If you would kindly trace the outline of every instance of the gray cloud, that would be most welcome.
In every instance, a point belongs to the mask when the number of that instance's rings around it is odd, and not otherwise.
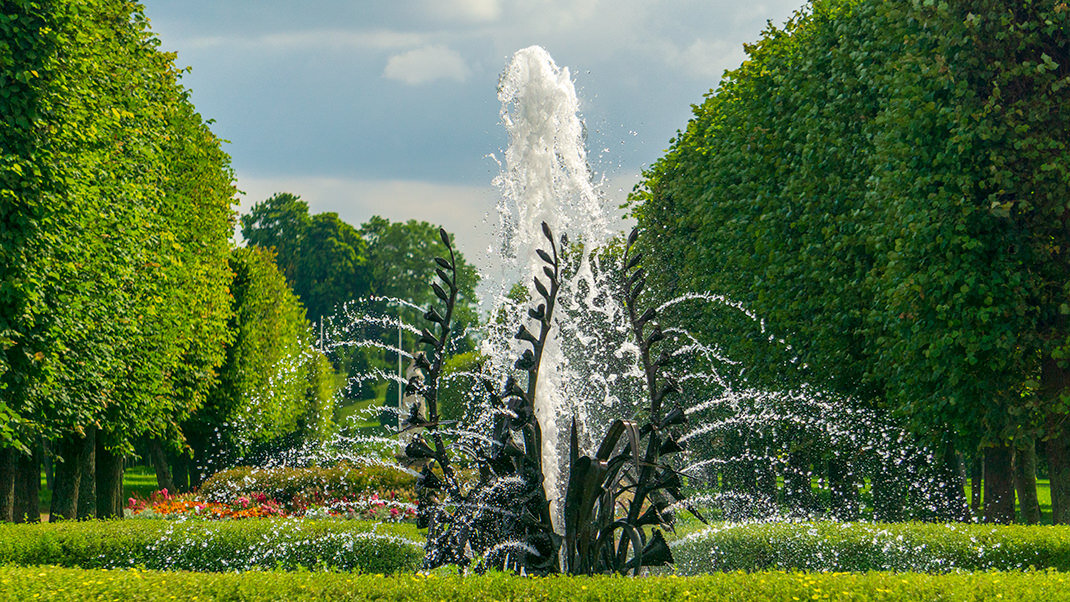
[[[630,189],[640,169],[661,155],[676,130],[685,126],[692,105],[716,84],[722,71],[740,64],[742,43],[757,39],[767,19],[781,23],[804,0],[769,0],[746,3],[700,0],[405,0],[393,2],[330,0],[300,3],[284,0],[145,0],[146,11],[166,50],[178,50],[180,64],[194,67],[185,80],[200,113],[216,120],[213,130],[228,140],[240,186],[256,201],[282,189],[305,196],[315,211],[333,210],[356,225],[380,208],[391,219],[421,218],[453,227],[481,221],[495,194],[489,184],[498,167],[485,156],[505,146],[495,91],[499,72],[515,50],[534,44],[546,46],[559,65],[569,66],[579,90],[594,170],[608,177],[617,195]]]

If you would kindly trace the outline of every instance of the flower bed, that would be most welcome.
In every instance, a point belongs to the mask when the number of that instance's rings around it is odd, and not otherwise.
[[[129,498],[124,515],[133,518],[182,518],[227,519],[285,517],[325,518],[330,517],[380,521],[411,521],[415,519],[416,507],[415,493],[410,489],[375,492],[326,500],[322,495],[296,495],[284,502],[269,496],[263,492],[253,492],[237,496],[228,501],[213,501],[196,494],[173,495],[164,489],[151,494],[148,498],[134,497]]]

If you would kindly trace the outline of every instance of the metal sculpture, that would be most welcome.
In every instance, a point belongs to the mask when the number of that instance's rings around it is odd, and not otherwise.
[[[407,456],[428,461],[416,484],[421,502],[418,523],[428,529],[425,568],[451,564],[479,569],[493,567],[531,574],[598,574],[602,573],[639,574],[646,568],[672,563],[672,555],[661,531],[672,530],[676,518],[671,506],[682,504],[700,520],[704,520],[683,498],[680,475],[664,458],[684,450],[675,431],[687,420],[679,405],[665,411],[667,398],[679,388],[660,372],[671,356],[665,350],[652,360],[652,351],[665,338],[652,307],[641,312],[637,302],[646,282],[640,254],[632,254],[638,231],[628,236],[623,261],[624,280],[620,293],[639,351],[650,401],[641,420],[615,420],[593,456],[579,454],[577,422],[572,423],[564,513],[564,534],[555,532],[543,483],[542,434],[534,409],[539,369],[561,283],[561,256],[548,224],[541,225],[550,250],[538,249],[546,281],[536,276],[533,286],[541,299],[527,314],[540,325],[537,335],[521,325],[514,337],[531,345],[514,364],[527,377],[524,388],[511,376],[499,391],[491,381],[483,381],[496,415],[490,444],[471,450],[479,470],[477,481],[462,488],[444,442],[437,407],[438,385],[457,292],[454,253],[447,233],[439,231],[450,258],[435,258],[439,281],[431,286],[445,307],[443,314],[431,307],[424,317],[439,329],[437,334],[425,329],[420,342],[429,345],[432,361],[424,360],[427,379],[410,381],[407,390],[426,399],[427,417],[414,410],[401,427],[424,431],[406,446]]]

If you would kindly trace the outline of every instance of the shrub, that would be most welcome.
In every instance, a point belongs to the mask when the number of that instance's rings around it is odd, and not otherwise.
[[[231,571],[235,570],[317,568],[379,573],[410,572],[417,568],[423,556],[419,532],[411,525],[381,525],[357,521],[264,519],[240,521],[170,521],[158,520],[67,522],[37,525],[0,524],[0,565],[53,565],[88,568],[117,568],[138,566],[156,570]]]
[[[415,476],[399,469],[386,466],[339,464],[331,467],[289,468],[258,468],[240,467],[216,473],[202,485],[200,492],[208,501],[227,502],[239,496],[261,493],[286,503],[298,498],[322,501],[357,496],[368,493],[412,489],[415,485]]]
[[[956,570],[1015,570],[1031,568],[1070,571],[1070,527],[1060,526],[1029,527],[958,524],[951,525],[910,523],[891,524],[857,523],[757,523],[753,524],[724,524],[683,538],[673,548],[678,571],[684,575],[734,570],[891,571],[946,572]]]
[[[732,573],[685,578],[661,577],[630,579],[610,577],[582,577],[524,578],[498,574],[465,577],[436,575],[360,575],[303,572],[289,573],[270,572],[213,574],[83,570],[49,567],[0,567],[0,597],[17,600],[49,599],[54,600],[173,600],[177,591],[182,599],[213,600],[299,601],[340,600],[548,600],[723,600],[746,601],[835,599],[924,600],[979,600],[983,599],[1066,600],[1070,577],[1057,573],[1027,572],[935,575],[879,573],[853,574],[764,573],[756,574]]]

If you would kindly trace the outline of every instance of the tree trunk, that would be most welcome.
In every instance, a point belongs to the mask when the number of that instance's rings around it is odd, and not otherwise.
[[[981,454],[976,454],[972,460],[970,476],[971,494],[970,506],[975,516],[979,514],[981,510],[982,496],[983,468],[983,462]]]
[[[1053,524],[1070,524],[1070,414],[1050,412],[1046,420],[1046,449],[1048,460]],[[1059,365],[1061,361],[1049,356],[1044,357],[1041,366],[1041,398],[1048,407],[1057,407],[1060,399],[1063,395],[1070,394],[1070,371]]]
[[[766,453],[764,458],[757,461],[755,468],[756,486],[757,500],[760,507],[759,513],[775,513],[777,508],[777,478],[774,461],[776,460]]]
[[[955,450],[954,441],[946,440],[941,456],[936,459],[937,468],[935,477],[939,485],[936,490],[936,498],[934,502],[935,519],[939,521],[952,522],[964,522],[969,520],[969,512],[965,496],[965,469],[961,457]]]
[[[905,518],[903,511],[905,506],[909,490],[909,486],[901,475],[898,467],[893,465],[887,466],[878,466],[872,477],[872,492],[874,512],[874,520],[880,522],[902,522]]]
[[[31,447],[31,455],[20,455],[17,466],[15,488],[15,522],[21,522],[36,523],[40,522],[40,501],[39,503],[41,469],[40,465],[41,457],[41,447],[39,441],[34,441]]]
[[[1036,454],[1034,441],[1030,438],[1024,446],[1015,448],[1014,465],[1014,482],[1022,522],[1031,525],[1039,524],[1041,515],[1036,485]]]
[[[1004,444],[985,449],[984,464],[984,521],[990,523],[1010,524],[1014,522],[1015,514],[1015,503],[1012,464],[1012,450],[1010,446]]]
[[[42,440],[42,455],[41,459],[45,475],[45,485],[48,490],[52,491],[54,487],[54,467],[52,446],[48,440]]]
[[[808,457],[805,452],[791,452],[788,456],[788,463],[784,474],[785,503],[790,511],[802,515],[809,515],[816,509],[811,484],[811,469]]]
[[[176,487],[176,491],[180,493],[185,493],[190,491],[189,482],[189,476],[188,459],[184,456],[180,455],[175,458],[173,465],[174,468],[173,477]]]
[[[1070,524],[1070,429],[1065,421],[1051,421],[1046,446],[1048,462],[1052,508],[1052,524]]]
[[[0,448],[0,522],[13,522],[14,518],[15,486],[17,457],[20,453],[13,447]]]
[[[57,453],[54,457],[54,481],[53,492],[50,509],[50,522],[77,518],[78,502],[81,477],[80,469],[83,463],[82,456],[87,451],[84,438],[72,433],[56,442],[53,450]]]
[[[95,518],[97,513],[96,502],[96,456],[97,430],[94,426],[86,428],[85,451],[80,458],[81,463],[80,470],[81,474],[77,506],[78,520],[89,520]]]
[[[833,517],[839,520],[848,521],[857,519],[859,514],[859,498],[856,478],[846,460],[839,458],[830,458],[828,466],[830,497],[830,511]]]
[[[164,489],[173,494],[178,493],[168,464],[167,455],[164,450],[162,443],[157,439],[154,438],[148,441],[149,454],[157,476],[158,489]]]
[[[122,518],[123,498],[122,484],[123,476],[123,457],[108,450],[104,447],[102,442],[98,442],[96,453],[97,491],[97,519]]]

